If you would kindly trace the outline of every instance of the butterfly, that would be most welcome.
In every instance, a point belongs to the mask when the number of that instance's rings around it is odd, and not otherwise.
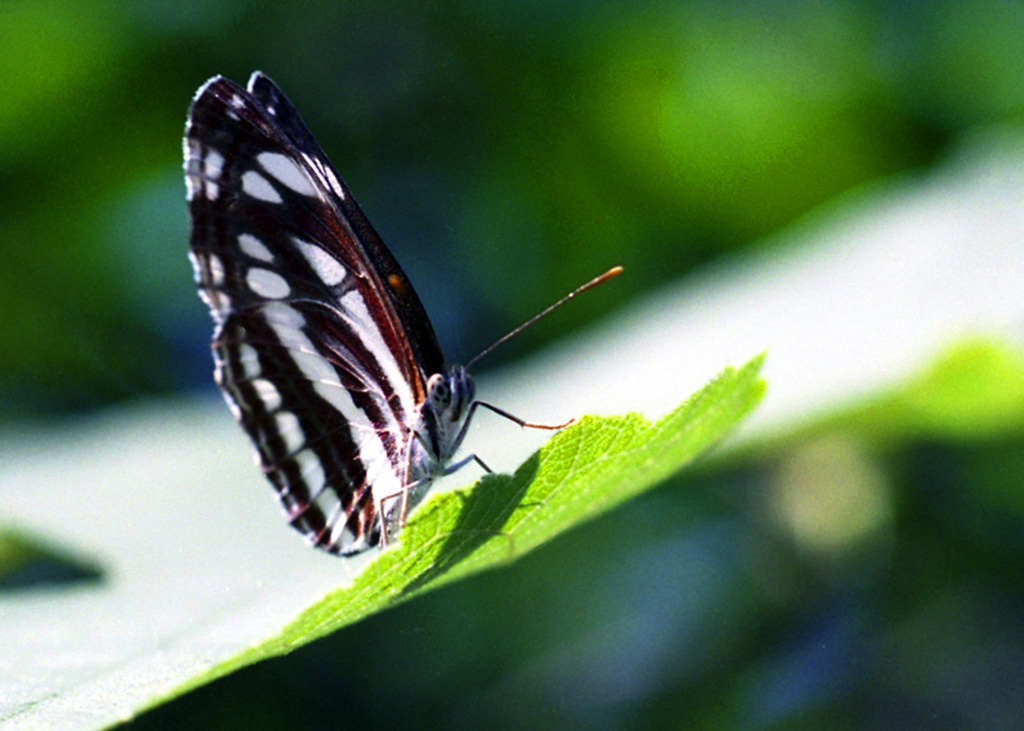
[[[255,71],[245,88],[219,75],[201,85],[190,106],[184,139],[184,167],[191,227],[190,257],[199,294],[210,310],[215,326],[212,343],[216,381],[235,417],[252,440],[260,466],[275,489],[288,521],[316,547],[347,556],[394,540],[409,511],[422,501],[433,480],[475,460],[488,469],[474,454],[453,462],[477,406],[488,408],[525,426],[561,428],[528,423],[475,398],[475,385],[465,366],[449,365],[415,290],[288,99],[270,78]],[[594,279],[561,301],[594,284]]]

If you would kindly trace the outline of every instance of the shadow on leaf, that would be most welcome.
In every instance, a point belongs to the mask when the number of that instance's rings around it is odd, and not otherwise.
[[[402,593],[407,596],[420,590],[437,580],[484,545],[496,537],[508,542],[508,555],[510,559],[516,555],[512,535],[504,530],[509,520],[527,492],[539,469],[539,453],[535,452],[512,475],[496,474],[485,475],[470,491],[456,493],[463,503],[456,522],[452,530],[443,537],[444,542],[431,566],[405,587]]]
[[[104,576],[97,566],[82,558],[48,545],[27,534],[12,529],[0,529],[0,594],[7,592],[41,590],[61,588],[71,585],[88,585],[98,583]]]

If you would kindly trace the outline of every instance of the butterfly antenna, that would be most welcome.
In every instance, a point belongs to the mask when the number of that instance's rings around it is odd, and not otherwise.
[[[615,266],[604,273],[583,284],[529,319],[493,343],[465,364],[467,370],[476,362],[499,346],[580,294],[609,280],[623,271],[622,266]]]

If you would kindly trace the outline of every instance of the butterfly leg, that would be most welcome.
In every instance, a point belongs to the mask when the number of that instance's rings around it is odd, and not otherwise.
[[[564,423],[556,425],[548,425],[535,423],[526,421],[506,411],[487,402],[479,401],[474,401],[470,407],[470,415],[477,406],[481,406],[517,424],[522,427],[549,430],[558,430],[566,428],[575,422],[575,417]]]
[[[405,526],[406,520],[409,510],[409,498],[410,492],[431,478],[424,478],[404,485],[400,492],[393,495],[387,496],[381,500],[382,519],[385,526],[388,524],[383,509],[385,502],[395,499],[401,499],[398,520],[395,528],[399,530]],[[412,446],[414,441],[410,440],[407,444],[405,461],[406,465],[405,474],[407,478],[412,472],[413,451]],[[421,438],[419,434],[414,431],[414,438]],[[383,530],[383,534],[387,535],[387,530]]]
[[[410,491],[420,484],[420,480],[413,483],[404,485],[401,491],[401,503],[397,527],[400,529],[404,527],[409,508],[409,497]],[[408,440],[406,451],[406,480],[411,475],[412,463],[412,440]]]
[[[493,472],[482,459],[480,459],[477,455],[473,454],[472,457],[477,463],[485,472],[489,474],[493,474]]]
[[[383,506],[393,500],[401,500],[398,524],[399,528],[404,527],[408,512],[408,498],[409,492],[422,484],[431,480],[433,478],[425,478],[409,484],[399,492],[384,497],[380,503],[382,526],[387,526],[386,513]],[[476,454],[472,454],[445,468],[440,474],[445,477],[457,471],[472,461],[477,462],[489,475],[494,473]],[[387,529],[382,529],[381,536],[382,548],[386,546],[388,533]]]
[[[442,474],[446,476],[451,474],[459,470],[473,460],[484,469],[489,474],[493,474],[493,471],[475,454],[471,454],[466,457],[453,464],[452,464],[445,468]]]
[[[517,417],[506,411],[487,402],[481,401],[473,401],[468,408],[466,416],[461,428],[452,444],[452,452],[457,451],[467,432],[476,409],[481,406],[486,408],[512,421],[522,427],[550,430],[560,430],[574,423],[576,419],[571,419],[563,424],[555,425],[544,425],[526,421]],[[452,468],[447,469],[444,474],[448,474],[472,459],[476,461],[487,473],[493,472],[477,455],[472,455]]]

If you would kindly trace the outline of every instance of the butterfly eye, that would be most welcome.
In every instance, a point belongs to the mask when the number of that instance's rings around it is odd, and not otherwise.
[[[451,401],[451,390],[448,383],[443,374],[438,373],[431,376],[427,382],[428,397],[431,402],[442,409],[447,407]]]

